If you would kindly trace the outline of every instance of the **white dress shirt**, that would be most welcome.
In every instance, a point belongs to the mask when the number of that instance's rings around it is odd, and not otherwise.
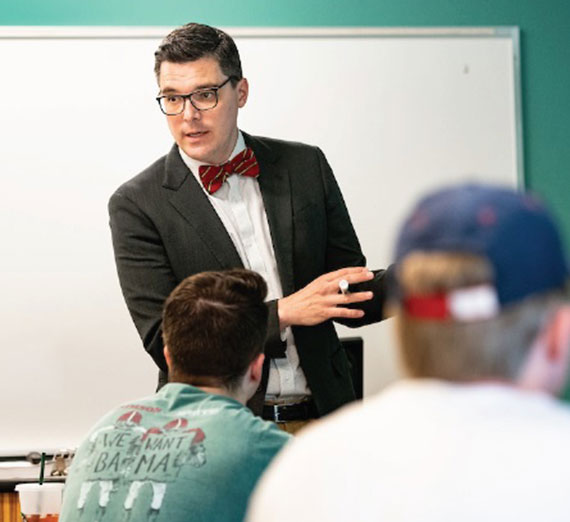
[[[264,278],[268,286],[268,300],[281,299],[283,294],[272,243],[269,226],[258,181],[254,178],[235,175],[231,175],[218,191],[211,195],[204,189],[199,177],[199,166],[206,164],[192,159],[179,148],[180,155],[195,177],[212,205],[229,235],[245,267],[258,273]],[[285,399],[303,397],[311,394],[301,367],[291,328],[287,328],[280,333],[287,346],[285,358],[271,359],[267,396],[272,398]],[[237,142],[230,159],[246,148],[243,134],[239,132]]]

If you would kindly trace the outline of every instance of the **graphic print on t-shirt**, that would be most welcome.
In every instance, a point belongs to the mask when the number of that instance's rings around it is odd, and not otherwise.
[[[190,428],[187,418],[177,418],[160,427],[152,427],[146,430],[140,425],[143,418],[140,412],[133,410],[119,416],[113,425],[99,429],[90,437],[88,453],[83,462],[77,464],[85,468],[85,479],[82,483],[77,508],[82,515],[90,491],[95,483],[99,483],[99,499],[95,518],[98,522],[103,519],[112,494],[117,492],[120,485],[123,492],[129,487],[123,504],[125,521],[129,520],[141,489],[146,483],[151,485],[153,493],[151,502],[145,511],[148,515],[147,520],[152,521],[158,516],[167,488],[167,484],[177,479],[183,467],[188,465],[198,469],[207,463],[204,441],[206,437],[201,428]],[[138,502],[144,502],[147,496],[143,496]]]

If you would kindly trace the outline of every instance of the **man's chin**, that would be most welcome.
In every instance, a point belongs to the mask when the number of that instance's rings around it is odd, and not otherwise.
[[[212,164],[215,162],[211,161],[212,155],[211,151],[204,147],[200,146],[191,146],[187,143],[179,144],[179,145],[185,153],[188,156],[194,160],[204,163]]]
[[[220,145],[215,143],[214,136],[211,132],[209,132],[196,139],[185,134],[182,139],[178,141],[178,144],[185,154],[194,160],[202,163],[214,165],[221,164],[228,160],[229,153],[220,152]]]

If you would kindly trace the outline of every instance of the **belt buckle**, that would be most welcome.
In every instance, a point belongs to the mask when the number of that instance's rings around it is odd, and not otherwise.
[[[281,422],[279,411],[279,406],[278,404],[274,404],[273,406],[273,410],[274,422],[279,423],[277,422]]]

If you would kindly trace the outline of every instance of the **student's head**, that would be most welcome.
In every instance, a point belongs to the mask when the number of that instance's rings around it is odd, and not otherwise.
[[[246,104],[248,93],[248,84],[242,73],[240,57],[233,39],[223,31],[204,25],[191,23],[172,31],[163,41],[155,53],[155,70],[160,92],[162,111],[166,113],[167,122],[174,139],[181,149],[190,157],[204,163],[219,164],[228,160],[237,139],[237,110]],[[178,96],[192,94],[191,99]]]
[[[476,185],[464,185],[439,191],[421,200],[405,222],[398,239],[396,250],[400,308],[397,323],[401,354],[405,367],[412,376],[437,378],[455,381],[498,379],[555,392],[564,385],[570,342],[570,308],[564,303],[564,290],[568,273],[558,230],[545,209],[532,197],[501,188]]]
[[[256,371],[260,369],[263,358],[262,352],[267,331],[268,310],[265,301],[267,287],[263,278],[254,272],[242,269],[236,269],[220,272],[203,272],[187,278],[178,285],[165,302],[163,313],[163,337],[168,355],[170,382],[184,382],[197,386],[223,388],[231,392],[243,385],[253,363],[257,364]],[[251,382],[251,395],[259,383]],[[256,373],[253,380],[257,380],[261,376]]]

